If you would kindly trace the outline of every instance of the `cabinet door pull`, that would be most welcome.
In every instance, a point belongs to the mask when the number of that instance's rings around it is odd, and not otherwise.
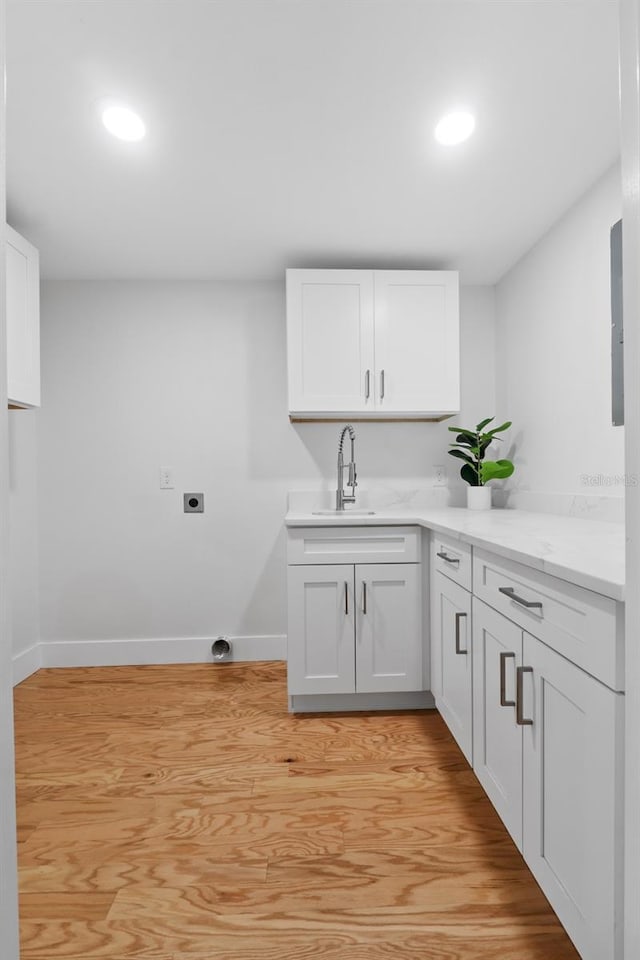
[[[455,617],[455,652],[459,655],[466,655],[469,651],[460,647],[460,620],[467,617],[467,612],[456,612]]]
[[[444,552],[437,552],[436,555],[439,558],[443,559],[445,562],[453,564],[460,564],[460,559],[455,557],[450,557]]]
[[[366,581],[362,581],[363,591],[363,599],[362,610],[363,614],[367,614],[367,586]]]
[[[525,673],[529,673],[533,674],[533,668],[524,666],[516,667],[516,723],[519,725],[533,725],[534,720],[523,717],[523,677]]]
[[[367,401],[370,397],[370,371],[371,370],[367,369],[365,375],[365,398]]]
[[[516,706],[516,701],[506,699],[506,663],[507,659],[513,659],[515,662],[516,655],[512,652],[500,652],[500,706]]]
[[[514,601],[526,608],[540,608],[541,611],[543,605],[541,601],[528,601],[516,594],[513,587],[499,587],[498,591],[507,596]]]
[[[385,372],[382,368],[380,378],[380,399],[383,400],[385,395]]]
[[[344,608],[345,616],[349,614],[348,590],[348,583],[346,580],[344,583]]]

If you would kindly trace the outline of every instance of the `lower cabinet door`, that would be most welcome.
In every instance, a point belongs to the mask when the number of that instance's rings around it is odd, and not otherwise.
[[[288,567],[288,691],[290,695],[349,693],[355,692],[355,653],[354,568],[352,564],[340,565],[305,565]]]
[[[421,624],[421,589],[419,564],[390,563],[355,566],[355,590],[357,599],[356,660],[357,692],[371,692],[419,691],[423,689],[423,646]]]
[[[473,602],[473,695],[474,771],[519,849],[522,851],[522,801],[523,797],[522,766],[522,727],[516,723],[516,669],[522,664],[522,632],[519,627],[474,597]]]
[[[612,691],[536,639],[525,633],[521,677],[524,767],[524,857],[584,960],[618,960],[622,955],[622,918],[615,909],[622,903],[621,808],[622,786],[620,749],[622,742],[623,695]]]
[[[472,656],[471,635],[471,596],[468,591],[439,572],[433,573],[431,605],[432,617],[431,651],[432,659],[432,688],[438,709],[469,763],[473,763],[472,744]]]

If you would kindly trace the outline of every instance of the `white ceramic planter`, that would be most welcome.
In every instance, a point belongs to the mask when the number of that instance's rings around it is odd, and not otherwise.
[[[473,510],[486,510],[491,509],[491,488],[488,486],[467,486],[467,508]]]

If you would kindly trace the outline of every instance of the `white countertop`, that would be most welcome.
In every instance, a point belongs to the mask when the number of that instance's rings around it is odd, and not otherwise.
[[[624,600],[625,566],[625,532],[622,524],[516,510],[500,509],[477,511],[451,507],[403,506],[377,508],[374,515],[350,515],[347,508],[341,516],[318,516],[306,509],[293,509],[287,513],[285,522],[288,527],[337,526],[418,525],[466,542],[617,600]]]

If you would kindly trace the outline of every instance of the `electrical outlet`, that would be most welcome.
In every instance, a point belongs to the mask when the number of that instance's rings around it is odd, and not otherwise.
[[[434,486],[445,486],[447,481],[446,470],[443,465],[437,465],[433,467],[434,473]]]
[[[186,493],[183,495],[184,509],[184,513],[204,513],[204,497],[203,493]]]
[[[171,467],[161,467],[159,469],[159,483],[160,489],[174,489],[175,485],[173,475],[173,471]]]

